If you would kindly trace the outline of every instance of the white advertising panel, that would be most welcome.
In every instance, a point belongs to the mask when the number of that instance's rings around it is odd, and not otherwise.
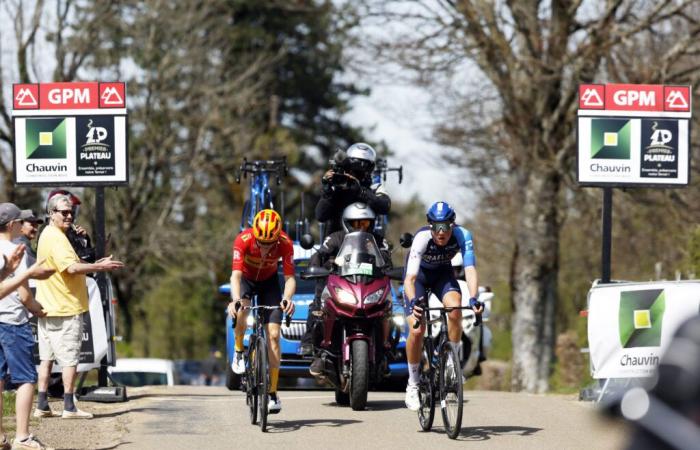
[[[588,293],[588,336],[592,376],[597,379],[606,378],[630,378],[651,376],[656,368],[665,349],[678,327],[689,318],[700,313],[700,281],[680,281],[676,282],[620,283],[596,285]]]

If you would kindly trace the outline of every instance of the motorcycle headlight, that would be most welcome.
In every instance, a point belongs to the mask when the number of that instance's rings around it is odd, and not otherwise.
[[[394,315],[393,315],[392,319],[395,325],[399,326],[397,327],[402,327],[405,325],[406,321],[404,315],[400,314],[396,314]]]
[[[248,327],[252,327],[255,323],[255,317],[251,314],[249,314],[246,319],[246,324]]]
[[[364,304],[374,304],[381,300],[384,290],[385,289],[381,288],[366,297],[364,301]]]
[[[336,288],[336,296],[339,302],[349,304],[357,304],[357,300],[354,295],[350,292],[347,291],[340,288]]]

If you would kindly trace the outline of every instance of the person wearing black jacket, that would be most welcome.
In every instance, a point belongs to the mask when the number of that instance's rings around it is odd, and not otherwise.
[[[370,145],[363,143],[355,143],[348,148],[346,152],[340,152],[335,156],[332,169],[326,172],[322,179],[322,188],[321,197],[315,209],[315,216],[319,223],[327,223],[329,234],[342,229],[340,222],[342,213],[347,206],[355,202],[361,202],[366,204],[378,215],[388,214],[391,206],[391,201],[382,183],[372,183],[372,173],[375,166],[376,152]]]

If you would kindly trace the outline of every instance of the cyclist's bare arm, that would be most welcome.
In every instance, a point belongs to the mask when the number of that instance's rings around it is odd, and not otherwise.
[[[477,297],[478,293],[478,274],[475,266],[469,266],[465,268],[465,280],[468,284],[469,294],[470,297]]]
[[[231,275],[230,282],[230,290],[231,302],[228,307],[229,313],[233,318],[235,312],[234,307],[234,300],[240,300],[240,292],[242,275],[242,271],[238,270],[233,270]]]
[[[291,300],[296,290],[296,283],[294,275],[285,275],[284,291],[283,295],[283,299],[289,300],[287,307],[284,310],[285,313],[289,315],[293,314],[294,308],[295,310],[294,304]]]
[[[415,282],[418,276],[414,274],[407,274],[404,281],[404,290],[406,299],[413,299],[415,296]]]
[[[478,274],[475,266],[467,266],[465,269],[465,279],[467,283],[470,297],[474,298],[478,298]],[[473,309],[476,314],[481,314],[484,309],[483,305],[481,307]]]

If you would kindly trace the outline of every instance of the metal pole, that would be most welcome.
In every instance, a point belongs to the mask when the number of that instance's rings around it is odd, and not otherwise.
[[[106,237],[105,236],[105,204],[104,187],[100,186],[95,188],[95,237],[96,259],[99,260],[105,256]],[[106,276],[103,272],[98,272],[96,277],[102,301],[103,311],[106,325],[110,323],[111,319],[109,315],[109,303],[107,283]],[[108,386],[107,359],[105,356],[101,361],[101,365],[98,371],[98,386]],[[109,332],[108,339],[112,338]]]
[[[601,264],[602,269],[601,282],[604,283],[610,283],[611,275],[611,263],[612,231],[612,211],[613,193],[612,188],[606,186],[603,190],[602,230],[602,241]]]

